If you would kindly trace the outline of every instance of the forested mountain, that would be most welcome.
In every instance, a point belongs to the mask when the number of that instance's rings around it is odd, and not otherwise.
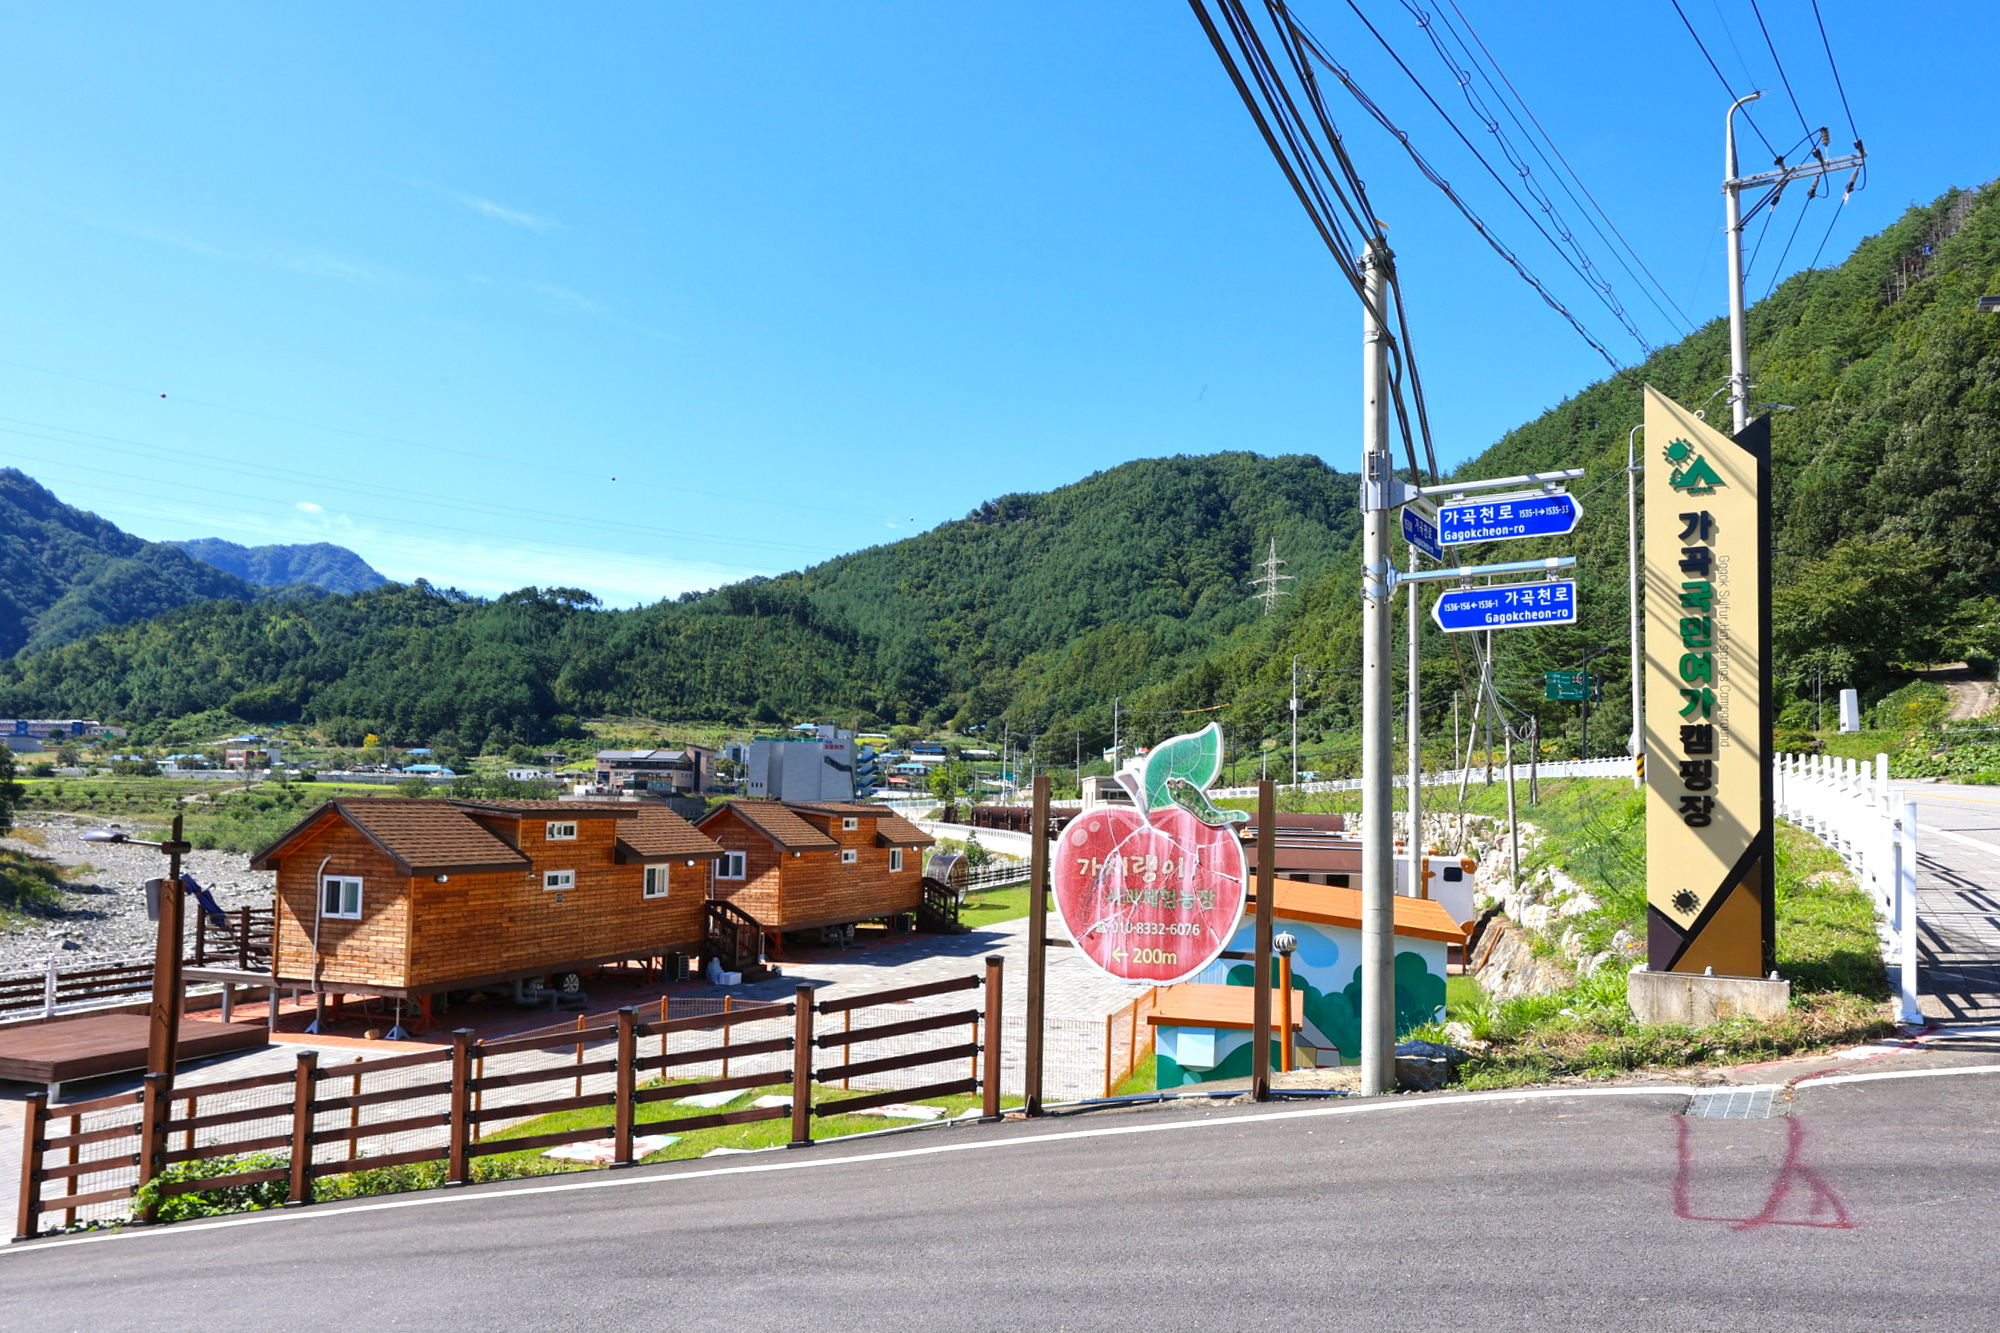
[[[261,591],[242,579],[193,558],[171,544],[147,543],[92,513],[68,506],[25,474],[13,468],[0,468],[0,656],[63,643],[196,601],[219,598],[250,601]]]
[[[352,551],[332,543],[284,544],[248,547],[216,537],[172,543],[193,557],[251,583],[266,587],[281,587],[306,583],[336,593],[360,592],[383,586],[389,581]]]
[[[1248,580],[1272,541],[1302,584],[1319,577],[1353,540],[1356,481],[1311,458],[1230,454],[1133,462],[1046,494],[1006,496],[925,534],[776,579],[758,579],[628,612],[601,611],[587,592],[531,588],[488,602],[421,583],[309,603],[205,604],[0,666],[0,711],[31,708],[144,720],[223,707],[250,721],[308,718],[340,740],[375,732],[394,739],[506,744],[562,734],[581,716],[610,712],[670,717],[776,720],[821,712],[884,721],[996,720],[1008,706],[1082,712],[1265,632]]]
[[[127,533],[98,515],[64,504],[50,491],[16,468],[0,468],[0,657],[48,648],[190,604],[213,600],[251,601],[270,596],[316,596],[318,590],[353,592],[381,586],[387,581],[350,550],[327,543],[246,547],[218,539],[154,544]]]
[[[0,665],[0,709],[140,720],[224,707],[249,720],[308,719],[342,742],[373,730],[393,740],[499,744],[562,734],[593,713],[712,719],[1004,722],[1057,762],[1109,740],[1116,697],[1124,736],[1143,740],[1189,724],[1185,710],[1215,710],[1239,753],[1285,733],[1294,654],[1306,674],[1302,734],[1338,745],[1359,719],[1355,479],[1311,458],[1235,454],[1137,461],[1046,494],[1005,496],[938,530],[775,579],[756,580],[630,612],[607,612],[576,590],[529,589],[489,602],[419,584],[306,603],[209,603]],[[1951,192],[1863,242],[1840,267],[1794,275],[1749,314],[1755,401],[1772,406],[1779,566],[1774,614],[1781,685],[1796,699],[1819,671],[1827,688],[1888,689],[1895,666],[2000,649],[2000,316],[1976,314],[1975,296],[2000,291],[2000,187]],[[1468,478],[1583,465],[1584,526],[1561,542],[1508,544],[1507,559],[1569,551],[1580,556],[1581,625],[1497,635],[1498,677],[1510,702],[1542,715],[1545,735],[1576,734],[1574,707],[1540,703],[1540,674],[1591,654],[1608,683],[1590,732],[1594,752],[1622,751],[1626,729],[1625,448],[1646,384],[1719,415],[1729,358],[1720,319],[1627,373],[1594,385],[1511,433],[1459,471]],[[1470,644],[1426,628],[1424,697],[1432,731],[1449,727],[1454,692],[1471,702]],[[1272,537],[1297,582],[1268,617],[1247,584]]]

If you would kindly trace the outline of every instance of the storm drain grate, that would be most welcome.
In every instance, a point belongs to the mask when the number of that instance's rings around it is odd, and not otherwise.
[[[1774,1099],[1777,1088],[1773,1086],[1724,1088],[1700,1091],[1694,1094],[1684,1115],[1691,1118],[1748,1120],[1770,1118],[1778,1112]]]

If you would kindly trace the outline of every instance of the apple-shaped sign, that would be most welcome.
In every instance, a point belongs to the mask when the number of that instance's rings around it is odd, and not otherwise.
[[[1121,980],[1171,984],[1195,975],[1219,956],[1236,930],[1245,902],[1245,862],[1236,824],[1248,820],[1246,812],[1215,809],[1203,793],[1220,771],[1223,747],[1220,727],[1214,724],[1200,732],[1164,741],[1116,776],[1135,801],[1133,807],[1101,806],[1081,813],[1066,826],[1053,852],[1052,882],[1058,912],[1077,948],[1098,967]]]

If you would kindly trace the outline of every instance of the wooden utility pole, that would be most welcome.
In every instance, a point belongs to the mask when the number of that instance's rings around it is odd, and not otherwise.
[[[177,1063],[179,1030],[182,1008],[183,931],[183,894],[181,882],[181,857],[193,849],[183,838],[183,817],[177,814],[172,821],[170,839],[159,847],[169,856],[169,874],[159,893],[155,960],[150,1013],[147,1071],[164,1075],[170,1089]]]

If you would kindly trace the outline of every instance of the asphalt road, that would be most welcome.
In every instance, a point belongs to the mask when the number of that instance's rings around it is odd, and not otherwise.
[[[2000,1269],[1999,1048],[1844,1065],[1869,1073],[1972,1066],[1987,1072],[1801,1085],[1779,1118],[1733,1121],[1684,1119],[1686,1088],[1605,1089],[1091,1113],[1035,1125],[956,1127],[766,1155],[577,1177],[557,1185],[511,1184],[179,1226],[89,1243],[47,1241],[0,1250],[0,1326],[9,1330],[198,1329],[738,1330],[1429,1329],[1965,1329],[1993,1324],[1992,1274]]]
[[[1900,788],[1918,807],[1920,969],[1924,1012],[1935,1021],[1988,1023],[2000,1021],[2000,788],[1944,784],[1909,784]]]

